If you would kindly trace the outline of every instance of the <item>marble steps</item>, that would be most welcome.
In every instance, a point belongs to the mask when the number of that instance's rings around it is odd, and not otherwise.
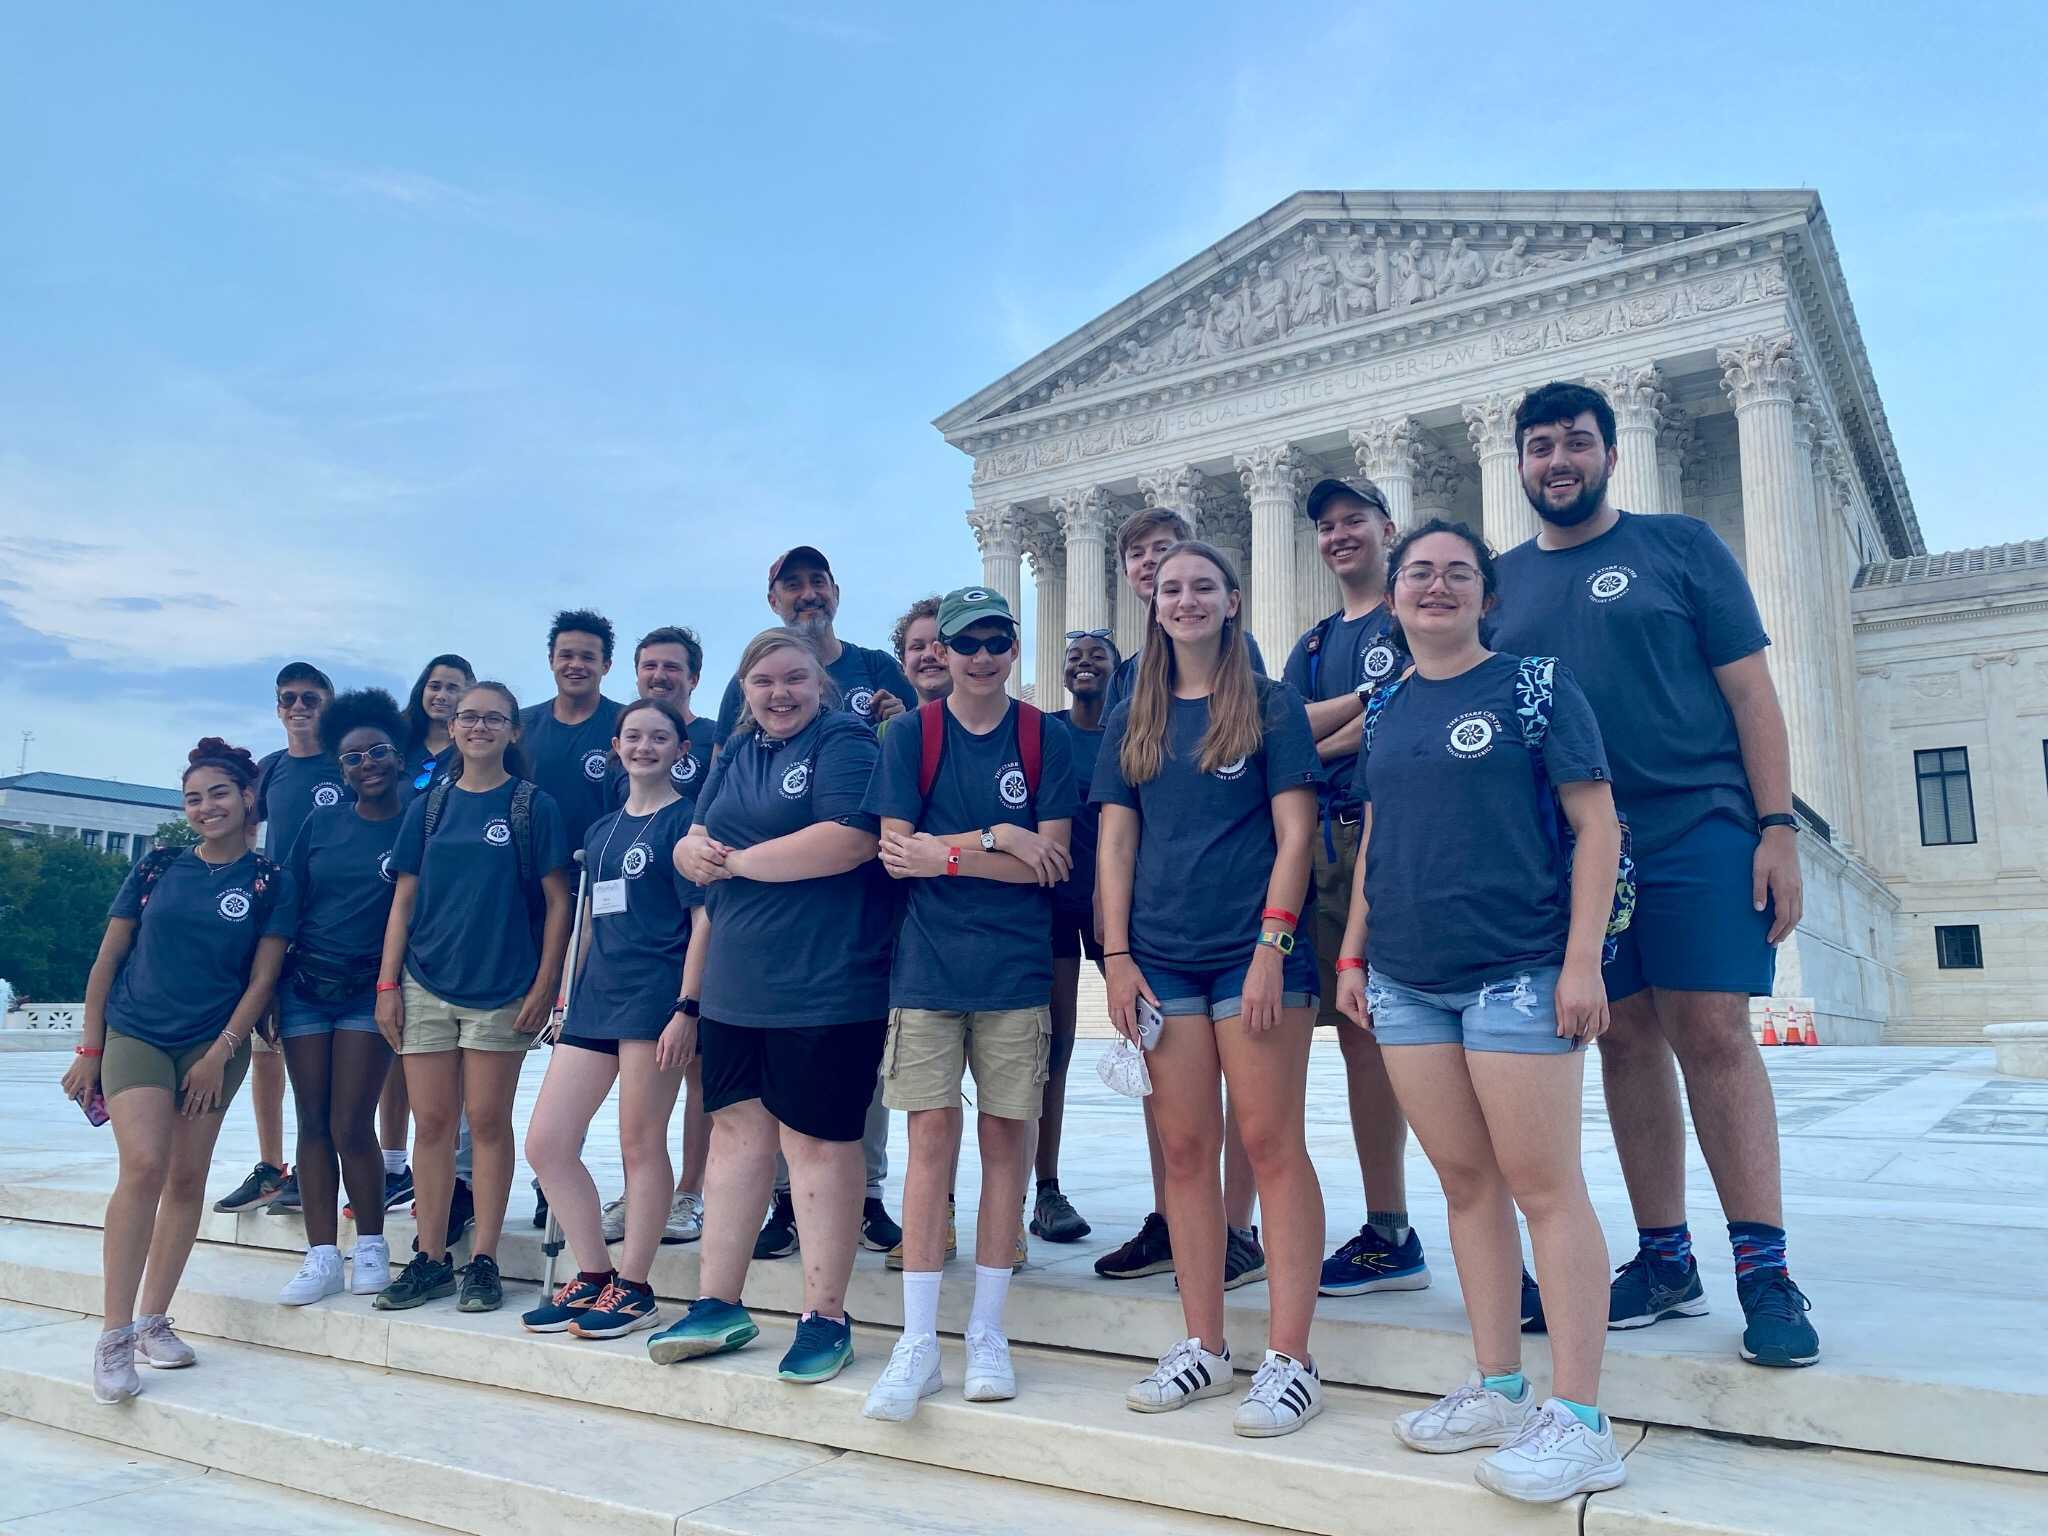
[[[894,1338],[887,1329],[861,1326],[856,1364],[833,1384],[788,1388],[772,1376],[790,1324],[763,1316],[763,1339],[741,1353],[661,1369],[644,1358],[644,1335],[605,1344],[526,1334],[516,1326],[517,1288],[501,1314],[463,1315],[444,1304],[392,1315],[349,1296],[294,1310],[271,1300],[294,1266],[288,1257],[203,1244],[194,1254],[175,1312],[202,1352],[202,1369],[149,1376],[159,1409],[175,1394],[194,1414],[247,1413],[223,1447],[245,1471],[253,1458],[296,1469],[332,1446],[334,1404],[369,1401],[408,1467],[431,1448],[470,1476],[514,1445],[512,1481],[534,1477],[532,1446],[573,1451],[591,1423],[633,1422],[621,1441],[629,1458],[648,1432],[663,1436],[671,1465],[700,1465],[695,1448],[720,1436],[755,1456],[835,1457],[686,1516],[678,1530],[768,1534],[763,1508],[864,1530],[1048,1531],[1064,1521],[1076,1536],[1184,1532],[1252,1536],[1257,1521],[1304,1532],[1471,1533],[1594,1530],[1640,1536],[1857,1536],[1942,1522],[1977,1536],[2040,1536],[2048,1477],[1849,1452],[1748,1444],[1680,1429],[1623,1425],[1631,1481],[1623,1489],[1539,1511],[1505,1504],[1469,1481],[1476,1455],[1429,1459],[1400,1449],[1387,1426],[1416,1399],[1333,1387],[1324,1417],[1299,1435],[1267,1443],[1232,1436],[1227,1398],[1161,1417],[1131,1415],[1120,1402],[1129,1362],[1022,1346],[1016,1351],[1023,1396],[1008,1405],[971,1405],[958,1398],[959,1348],[947,1342],[948,1392],[926,1401],[912,1425],[874,1425],[858,1409]],[[91,1404],[82,1373],[94,1324],[86,1319],[61,1338],[50,1328],[32,1352],[0,1346],[0,1408],[103,1436],[128,1413]],[[0,1295],[21,1300],[91,1291],[98,1254],[89,1232],[0,1226]],[[304,1435],[315,1443],[311,1458],[241,1445],[247,1435]],[[146,1451],[204,1461],[191,1436],[128,1441]],[[395,1508],[451,1520],[462,1499]],[[480,1504],[477,1529],[506,1530],[501,1505]],[[344,1493],[386,1483],[356,1471],[341,1476]],[[443,1443],[463,1424],[485,1437],[476,1445]],[[608,1509],[606,1530],[650,1529]],[[216,1360],[230,1364],[236,1385],[214,1389]],[[902,1510],[937,1508],[931,1519],[907,1520]]]
[[[1847,1284],[1831,1284],[1821,1324],[1827,1355],[1817,1367],[1795,1372],[1762,1370],[1738,1359],[1740,1319],[1724,1276],[1708,1275],[1714,1313],[1608,1338],[1602,1397],[1619,1418],[1769,1440],[2048,1472],[2048,1384],[1998,1348],[2000,1337],[2035,1337],[2034,1307],[1987,1297],[1970,1303],[1967,1341],[1912,1327],[1888,1306],[1889,1294]],[[1320,1300],[1313,1338],[1326,1382],[1434,1395],[1470,1370],[1470,1344],[1447,1252],[1438,1253],[1438,1281],[1430,1291]],[[1032,1263],[1012,1284],[1007,1320],[1014,1341],[1138,1358],[1180,1336],[1180,1312],[1170,1275],[1129,1282],[1103,1282],[1090,1271],[1099,1242],[1064,1248],[1032,1240]],[[0,1184],[0,1217],[96,1228],[104,1211],[105,1193],[57,1182]],[[207,1212],[203,1241],[298,1253],[304,1235],[298,1218]],[[873,1254],[859,1255],[848,1306],[863,1321],[901,1326],[901,1281]],[[746,1298],[762,1311],[795,1312],[801,1305],[800,1259],[755,1263]],[[1266,1336],[1265,1287],[1254,1284],[1229,1294],[1228,1332],[1238,1353],[1253,1356]],[[665,1299],[696,1295],[696,1248],[661,1248],[651,1278]],[[537,1281],[543,1265],[538,1232],[519,1224],[508,1229],[498,1257],[508,1278]],[[971,1296],[972,1266],[965,1255],[948,1269],[940,1326],[960,1332]],[[1524,1361],[1539,1380],[1549,1373],[1547,1341],[1530,1338]],[[410,1242],[411,1223],[395,1212],[389,1222],[395,1252]]]
[[[1282,1536],[1276,1529],[1112,1500],[566,1399],[540,1390],[513,1391],[463,1380],[305,1356],[189,1332],[202,1357],[190,1371],[144,1373],[144,1394],[116,1408],[95,1403],[84,1372],[98,1320],[54,1310],[12,1308],[0,1375],[0,1425],[29,1422],[136,1456],[268,1486],[271,1498],[296,1497],[331,1517],[325,1525],[278,1520],[249,1529],[312,1536],[331,1530],[397,1535],[447,1530],[493,1536],[785,1536],[791,1529],[826,1528],[856,1536],[893,1536],[905,1529],[996,1536]],[[220,1531],[203,1518],[166,1527]]]

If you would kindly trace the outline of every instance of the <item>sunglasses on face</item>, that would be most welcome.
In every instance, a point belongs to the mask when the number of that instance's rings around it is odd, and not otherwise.
[[[358,768],[367,763],[382,763],[399,757],[395,747],[385,743],[379,743],[367,749],[340,753],[339,762],[345,768]]]
[[[285,690],[278,693],[278,707],[285,709],[292,708],[302,703],[309,708],[320,708],[326,696],[317,690],[307,690],[301,691]]]
[[[1000,656],[1012,651],[1016,643],[1014,635],[1006,632],[983,637],[962,634],[942,642],[949,650],[965,656],[971,656],[985,651],[992,656]]]
[[[1112,630],[1106,628],[1068,631],[1064,634],[1065,641],[1069,644],[1082,639],[1093,639],[1106,642],[1112,639]]]
[[[510,715],[500,712],[482,713],[470,710],[456,712],[452,723],[471,729],[482,727],[492,731],[505,730],[512,723]]]

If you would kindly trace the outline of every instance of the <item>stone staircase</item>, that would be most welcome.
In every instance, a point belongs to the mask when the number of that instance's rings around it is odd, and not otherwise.
[[[1086,1273],[1088,1252],[1047,1249],[1013,1286],[1009,1316],[1022,1392],[1011,1404],[969,1405],[958,1396],[958,1343],[947,1344],[948,1393],[928,1400],[912,1425],[872,1424],[858,1410],[900,1324],[900,1282],[864,1253],[851,1294],[859,1359],[837,1382],[798,1390],[773,1378],[801,1281],[797,1262],[756,1264],[747,1293],[764,1337],[744,1352],[662,1369],[646,1360],[643,1335],[607,1344],[523,1333],[516,1321],[541,1267],[537,1234],[512,1233],[499,1254],[509,1280],[506,1311],[472,1317],[445,1303],[394,1315],[348,1295],[302,1310],[275,1304],[302,1239],[296,1219],[208,1214],[174,1311],[202,1356],[197,1370],[145,1374],[144,1396],[117,1409],[92,1402],[86,1372],[97,1321],[100,1193],[42,1182],[0,1187],[0,1415],[0,1529],[55,1529],[7,1519],[52,1460],[111,1486],[158,1468],[147,1487],[107,1499],[128,1521],[106,1529],[199,1529],[170,1511],[204,1509],[210,1536],[244,1530],[401,1532],[433,1527],[500,1535],[801,1530],[1113,1533],[1383,1532],[1880,1533],[1942,1523],[1975,1536],[2039,1536],[2048,1524],[2048,1392],[2024,1370],[1974,1383],[1923,1370],[1909,1347],[1896,1368],[1861,1365],[1854,1341],[1810,1372],[1764,1373],[1733,1358],[1731,1317],[1614,1337],[1604,1393],[1627,1446],[1631,1481],[1621,1490],[1538,1510],[1511,1505],[1476,1488],[1469,1456],[1423,1458],[1392,1440],[1391,1418],[1463,1376],[1470,1351],[1449,1290],[1323,1302],[1315,1342],[1330,1391],[1326,1414],[1300,1435],[1261,1443],[1231,1435],[1227,1398],[1161,1417],[1129,1414],[1120,1400],[1142,1353],[1178,1335],[1170,1276],[1113,1286]],[[1234,1292],[1229,1327],[1241,1358],[1253,1359],[1264,1330],[1263,1287]],[[694,1295],[694,1251],[663,1249],[653,1279],[663,1297]],[[972,1272],[962,1263],[949,1284],[942,1327],[962,1325]],[[1539,1384],[1548,1368],[1540,1339],[1527,1362]],[[393,1247],[405,1248],[409,1224],[392,1219]]]

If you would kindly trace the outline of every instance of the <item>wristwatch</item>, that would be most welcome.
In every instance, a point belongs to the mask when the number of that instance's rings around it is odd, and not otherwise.
[[[1759,831],[1775,827],[1785,827],[1797,831],[1799,823],[1791,813],[1772,813],[1758,818],[1757,825]]]
[[[678,999],[673,1011],[681,1013],[688,1017],[699,1018],[701,1012],[699,999],[692,997],[683,997]]]
[[[992,827],[985,827],[980,832],[980,845],[983,851],[992,853],[997,851],[997,841],[995,832]]]

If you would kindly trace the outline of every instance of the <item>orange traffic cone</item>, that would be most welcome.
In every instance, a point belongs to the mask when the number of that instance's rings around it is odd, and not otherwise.
[[[1805,1044],[1798,1013],[1793,1010],[1788,1010],[1788,1024],[1783,1044],[1787,1046],[1800,1046]]]
[[[1817,1047],[1819,1043],[1817,1028],[1813,1022],[1812,1015],[1808,1013],[1803,1043],[1810,1047]]]
[[[1764,1025],[1760,1043],[1764,1047],[1776,1046],[1781,1043],[1775,1028],[1772,1009],[1768,1004],[1764,1010]]]

